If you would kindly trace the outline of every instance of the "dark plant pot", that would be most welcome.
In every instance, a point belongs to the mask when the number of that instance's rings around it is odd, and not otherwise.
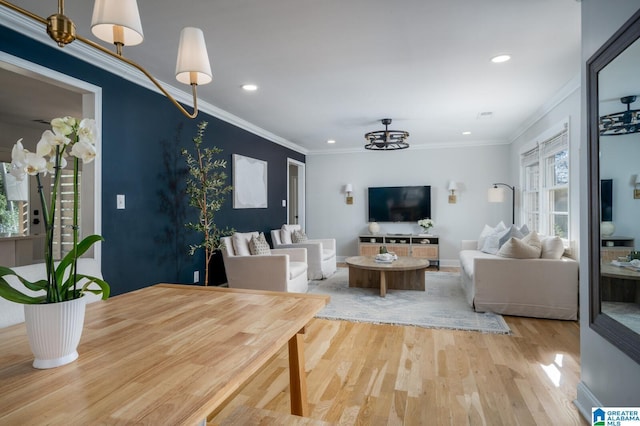
[[[209,278],[208,285],[213,286],[219,286],[223,284],[227,283],[227,279],[221,250],[216,250],[213,255],[209,263]]]

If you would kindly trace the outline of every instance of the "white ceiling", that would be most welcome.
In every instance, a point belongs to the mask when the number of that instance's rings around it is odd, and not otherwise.
[[[161,81],[190,90],[174,80],[175,60],[180,29],[185,26],[200,27],[204,31],[214,77],[211,84],[199,87],[199,98],[299,146],[308,153],[332,150],[363,150],[365,132],[383,129],[380,118],[393,118],[391,128],[409,131],[411,146],[479,143],[506,143],[516,136],[521,126],[580,73],[580,3],[575,0],[327,0],[196,0],[184,2],[164,0],[138,0],[145,39],[142,45],[125,48],[124,55],[140,63]],[[65,0],[66,14],[74,20],[80,35],[94,39],[89,30],[93,3],[87,0]],[[56,12],[56,0],[15,0],[16,4],[44,17]],[[492,64],[489,58],[502,53],[512,54],[513,60],[503,64]],[[259,85],[258,92],[242,92],[240,85],[249,82]],[[493,112],[491,119],[477,119],[480,112]],[[336,139],[336,145],[326,144],[327,139]],[[473,132],[463,137],[463,131]]]

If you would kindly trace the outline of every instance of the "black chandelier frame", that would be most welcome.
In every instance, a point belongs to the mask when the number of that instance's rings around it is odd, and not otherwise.
[[[365,149],[372,150],[382,150],[384,151],[405,149],[409,147],[409,143],[405,141],[409,136],[409,133],[405,131],[395,130],[389,130],[388,126],[393,121],[389,117],[381,120],[382,124],[385,125],[385,130],[373,131],[365,134],[365,139],[369,142],[365,145]]]
[[[627,106],[627,110],[602,116],[600,117],[599,128],[599,132],[601,136],[609,136],[630,134],[640,132],[640,109],[631,110],[631,104],[636,101],[636,96],[624,96],[619,101]]]

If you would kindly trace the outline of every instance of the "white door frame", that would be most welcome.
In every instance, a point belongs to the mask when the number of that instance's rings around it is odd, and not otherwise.
[[[290,201],[292,198],[290,193],[290,176],[289,169],[291,165],[296,166],[298,170],[298,189],[297,193],[298,211],[298,222],[303,230],[305,227],[305,163],[299,161],[291,158],[287,158],[287,206],[285,223],[288,223],[290,210]]]

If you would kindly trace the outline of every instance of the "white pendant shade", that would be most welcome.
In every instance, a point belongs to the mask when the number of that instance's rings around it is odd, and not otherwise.
[[[123,30],[122,39],[124,46],[131,46],[139,44],[143,41],[144,37],[141,24],[140,17],[136,0],[95,0],[91,28],[92,33],[101,40],[114,44],[114,35],[113,26],[120,26]]]
[[[457,187],[457,183],[454,181],[450,181],[448,185],[448,190],[450,191],[454,191],[458,189]]]
[[[504,202],[504,188],[493,187],[488,190],[488,201],[491,202],[495,203]]]
[[[353,192],[353,188],[352,184],[346,184],[345,187],[344,191],[347,193]]]
[[[188,84],[195,83],[199,85],[206,84],[212,81],[212,74],[203,34],[202,30],[192,27],[186,27],[181,30],[176,69],[176,78],[180,83]]]

